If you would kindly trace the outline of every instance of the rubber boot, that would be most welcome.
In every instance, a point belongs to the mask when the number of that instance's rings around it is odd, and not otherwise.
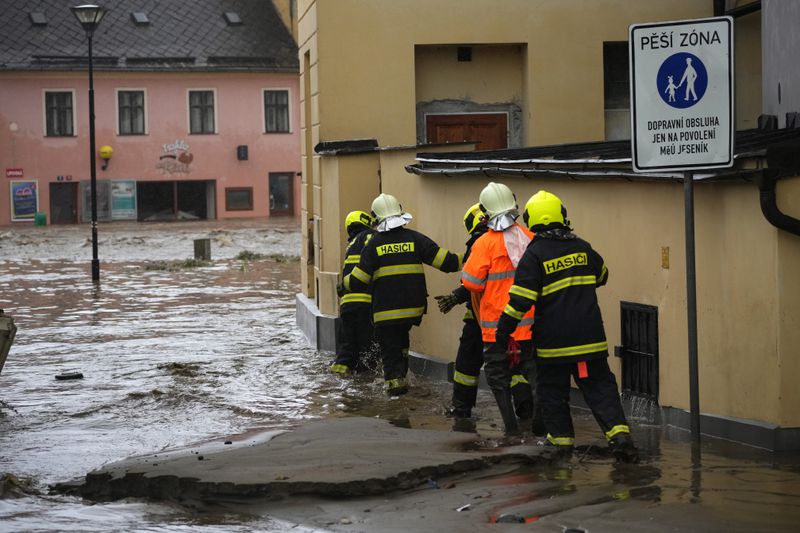
[[[630,434],[626,433],[622,433],[612,438],[609,442],[609,447],[616,460],[619,462],[630,463],[634,464],[639,462],[639,456],[638,451]]]
[[[515,435],[519,433],[519,428],[510,389],[504,389],[500,390],[492,390],[505,426],[505,433],[511,435]]]

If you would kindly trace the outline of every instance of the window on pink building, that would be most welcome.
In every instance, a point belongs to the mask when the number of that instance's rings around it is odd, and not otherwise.
[[[189,91],[190,131],[191,134],[211,134],[215,133],[214,91],[208,90]]]
[[[253,187],[230,187],[225,189],[225,196],[226,210],[230,211],[243,210],[253,210]]]
[[[47,91],[45,94],[46,136],[50,137],[69,136],[74,136],[73,95],[71,91]]]
[[[145,113],[144,102],[145,96],[144,91],[135,90],[120,90],[118,96],[119,135],[140,135],[145,134]]]
[[[264,90],[264,97],[265,121],[265,133],[290,133],[289,110],[289,90]]]

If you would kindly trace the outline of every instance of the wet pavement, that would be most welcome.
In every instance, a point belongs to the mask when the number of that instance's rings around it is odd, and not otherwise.
[[[561,532],[566,527],[600,531],[636,530],[759,531],[795,531],[800,520],[800,458],[794,453],[776,454],[710,439],[694,453],[684,432],[647,423],[654,407],[646,406],[631,415],[635,434],[645,457],[640,465],[621,467],[604,455],[595,422],[584,412],[575,412],[580,448],[570,461],[545,468],[534,465],[507,466],[475,476],[432,481],[418,489],[369,499],[320,500],[300,498],[279,505],[241,506],[201,510],[135,499],[89,504],[76,497],[48,493],[50,485],[83,477],[87,472],[128,457],[213,441],[296,427],[310,420],[354,416],[384,418],[399,427],[448,431],[451,421],[444,416],[451,386],[414,376],[412,393],[396,401],[383,396],[381,379],[372,373],[342,380],[326,371],[331,355],[314,351],[294,324],[295,295],[299,289],[299,221],[295,219],[100,225],[101,284],[94,287],[88,274],[91,251],[88,226],[0,228],[0,307],[15,318],[19,331],[0,380],[0,531],[441,531],[447,523],[474,523],[474,530],[500,531],[510,527]],[[488,449],[504,445],[489,393],[480,391],[477,427],[482,446]],[[194,239],[211,238],[212,262],[198,265],[191,261]],[[80,371],[84,379],[56,381],[55,375]],[[526,526],[491,523],[503,519],[528,521]]]

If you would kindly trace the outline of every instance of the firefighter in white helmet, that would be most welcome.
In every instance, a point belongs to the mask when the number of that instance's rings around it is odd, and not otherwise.
[[[488,231],[473,244],[470,255],[462,270],[462,284],[474,294],[477,305],[472,305],[477,311],[485,347],[484,356],[484,373],[502,416],[506,432],[511,434],[520,432],[520,419],[524,425],[521,430],[538,434],[543,432],[531,389],[535,372],[531,354],[531,327],[534,312],[530,311],[523,316],[514,330],[501,339],[496,339],[497,322],[508,300],[508,295],[517,265],[532,237],[531,232],[516,222],[519,215],[515,196],[505,184],[491,182],[480,192],[480,203],[488,218]],[[522,387],[525,394],[513,393],[511,388]],[[513,401],[526,396],[527,401]]]
[[[404,212],[398,200],[390,194],[381,194],[372,202],[372,215],[375,220],[376,233],[362,250],[359,263],[344,280],[344,289],[357,291],[370,289],[372,296],[372,314],[376,338],[380,348],[387,394],[394,396],[408,392],[407,374],[408,366],[409,333],[412,326],[419,325],[427,309],[427,292],[423,263],[444,272],[458,272],[461,266],[461,256],[440,247],[427,236],[405,227],[412,219],[411,215]]]

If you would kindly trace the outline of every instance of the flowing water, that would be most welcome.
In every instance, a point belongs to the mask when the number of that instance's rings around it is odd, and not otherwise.
[[[132,456],[255,431],[287,428],[310,419],[354,415],[383,417],[400,426],[448,430],[450,422],[444,415],[451,385],[414,376],[411,393],[400,400],[386,399],[377,373],[345,380],[328,372],[331,354],[315,352],[295,325],[295,296],[299,289],[300,222],[296,219],[145,224],[117,223],[100,225],[101,283],[94,286],[88,273],[91,250],[87,226],[0,228],[0,307],[15,318],[19,331],[0,380],[0,531],[318,531],[263,514],[231,513],[198,513],[175,505],[131,500],[91,505],[73,497],[49,494],[48,485],[79,478],[104,464]],[[706,444],[701,461],[693,461],[684,433],[653,425],[650,405],[631,419],[645,456],[645,467],[621,476],[609,460],[589,455],[574,459],[568,475],[555,478],[559,487],[577,491],[596,490],[613,495],[633,487],[632,498],[650,502],[691,502],[709,513],[734,516],[743,529],[781,531],[800,520],[800,462],[795,454],[776,454],[720,443]],[[497,435],[497,417],[489,393],[480,391],[478,430],[483,435]],[[194,239],[211,238],[212,262],[198,264],[191,261]],[[586,413],[576,413],[579,440],[596,442],[597,428]],[[492,481],[507,484],[549,473],[523,471]],[[81,372],[83,379],[56,380],[57,374]]]

